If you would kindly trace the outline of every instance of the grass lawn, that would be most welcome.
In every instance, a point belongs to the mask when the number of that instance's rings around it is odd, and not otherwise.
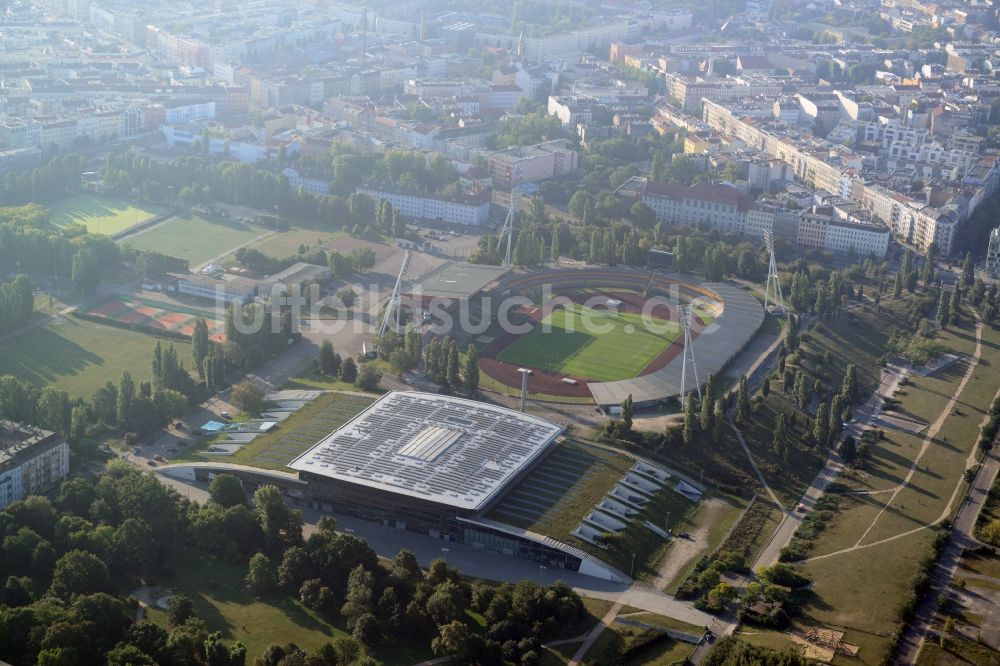
[[[912,591],[912,581],[919,568],[920,562],[929,552],[934,532],[925,530],[888,543],[802,564],[799,569],[814,581],[815,599],[804,608],[804,624],[820,624],[848,629],[843,640],[861,646],[861,659],[869,664],[877,662],[891,632],[895,630],[897,622],[897,610],[903,601]]]
[[[129,370],[137,384],[150,379],[152,354],[157,338],[140,332],[121,329],[71,317],[61,317],[43,326],[33,329],[0,344],[0,374],[12,374],[25,381],[40,387],[49,386],[66,391],[73,397],[90,399],[95,390],[109,380],[117,384],[123,370]],[[181,360],[190,368],[191,362],[190,344],[185,342],[164,340],[163,345],[173,343]]]
[[[72,224],[80,224],[86,227],[88,232],[109,235],[122,231],[166,212],[165,208],[151,204],[129,202],[123,199],[87,193],[68,197],[47,206],[52,212],[52,222],[61,228]]]
[[[600,381],[612,381],[630,378],[637,375],[675,340],[680,333],[678,323],[656,320],[657,327],[667,329],[666,334],[648,330],[640,315],[621,313],[615,317],[609,317],[599,311],[573,304],[554,311],[527,334],[518,338],[498,355],[499,360],[517,365],[552,370]]]
[[[695,650],[695,645],[666,638],[650,640],[653,635],[650,630],[625,625],[614,621],[598,638],[585,655],[584,662],[589,663],[604,664],[619,663],[628,665],[663,666],[685,662]],[[623,651],[632,648],[635,644],[648,641],[650,645],[642,649],[626,661],[617,661],[616,655]],[[649,613],[644,613],[632,619],[656,626],[665,626],[659,619],[668,619]],[[694,633],[703,633],[695,628]]]
[[[661,527],[667,521],[677,531],[691,531],[697,506],[668,487],[658,492],[637,517],[621,532],[622,542],[604,550],[570,534],[581,521],[634,464],[632,460],[616,453],[574,442],[561,444],[538,466],[515,486],[489,514],[489,518],[547,535],[580,548],[628,573],[632,565],[632,554],[636,553],[634,573],[636,577],[656,576],[656,564],[670,545],[642,524],[645,519]]]
[[[204,453],[210,442],[205,443],[181,453],[174,461],[189,460],[217,460],[263,468],[286,471],[286,464],[371,404],[373,400],[357,396],[338,393],[329,393],[320,396],[283,422],[275,429],[258,437],[232,456],[209,456]]]
[[[297,222],[286,231],[274,234],[248,246],[276,259],[282,259],[299,254],[300,246],[305,246],[309,252],[313,252],[327,242],[346,236],[345,232],[333,230],[318,224],[314,225],[304,222]]]
[[[337,390],[342,391],[359,391],[362,390],[350,383],[342,381],[326,375],[319,374],[310,368],[301,374],[291,378],[283,385],[283,389]],[[375,396],[383,394],[385,390],[381,389],[371,395]]]
[[[153,228],[128,238],[125,242],[137,249],[155,251],[189,260],[192,268],[234,250],[239,246],[252,241],[266,234],[265,230],[223,218],[207,218],[199,216],[184,217],[176,216]]]
[[[930,640],[925,641],[916,661],[917,666],[953,666],[973,664],[980,666],[994,666],[1000,662],[1000,653],[986,645],[955,637],[951,637],[946,640],[944,649],[938,642]]]
[[[244,583],[245,567],[208,559],[196,553],[181,551],[169,567],[176,575],[157,581],[157,584],[188,596],[193,600],[197,614],[206,622],[208,631],[221,631],[226,641],[241,641],[247,646],[248,663],[261,656],[269,644],[293,642],[310,653],[341,635],[348,635],[344,626],[339,622],[333,623],[287,596],[270,601],[260,601],[247,591]],[[390,637],[374,656],[388,664],[411,664],[431,657],[429,646],[408,644]],[[149,615],[154,622],[166,626],[165,611],[151,609]]]

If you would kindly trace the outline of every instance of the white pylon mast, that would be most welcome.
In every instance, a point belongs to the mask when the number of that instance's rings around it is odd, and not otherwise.
[[[700,386],[696,365],[691,332],[692,306],[688,305],[680,307],[679,316],[683,334],[683,340],[684,346],[683,353],[681,383],[680,390],[681,403],[684,408],[688,398],[686,390],[687,366],[690,363],[694,376],[696,389],[700,400],[702,396]]]
[[[500,246],[504,241],[504,233],[506,233],[506,249],[505,258],[502,265],[508,267],[512,265],[512,247],[513,227],[515,208],[515,194],[512,190],[511,194],[509,210],[503,227],[502,227],[496,250],[499,250]]]
[[[391,317],[395,316],[395,328],[398,332],[400,324],[400,293],[404,274],[408,267],[411,257],[411,253],[408,249],[404,254],[403,261],[381,323],[379,328],[377,337],[381,337],[387,330]]]
[[[772,289],[774,293],[773,297],[775,305],[783,315],[786,311],[781,288],[780,281],[777,270],[772,232],[768,229],[764,234],[764,240],[769,256],[769,264],[768,273],[765,290],[765,312],[768,312],[768,306],[771,299]]]

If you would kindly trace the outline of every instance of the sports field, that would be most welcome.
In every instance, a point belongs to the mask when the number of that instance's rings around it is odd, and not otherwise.
[[[133,247],[140,250],[154,251],[188,260],[193,268],[222,256],[266,234],[265,230],[222,218],[209,219],[201,216],[181,217],[171,218],[159,225],[128,238],[126,242]]]
[[[62,227],[72,224],[80,224],[86,227],[89,233],[97,233],[109,235],[122,231],[164,213],[166,209],[151,204],[141,203],[134,204],[122,199],[87,193],[74,195],[47,206],[52,212],[52,222],[56,225]]]
[[[511,364],[553,371],[597,381],[614,381],[635,377],[672,343],[681,332],[678,323],[655,319],[655,331],[648,329],[641,315],[628,313],[608,314],[575,303],[552,312],[527,334],[519,337],[497,355],[498,360]]]
[[[152,354],[157,338],[141,332],[121,329],[73,317],[60,317],[53,321],[0,344],[0,375],[13,374],[22,380],[40,387],[48,386],[67,391],[71,396],[89,399],[97,388],[109,380],[117,384],[123,370],[129,370],[137,384],[150,379]],[[173,341],[179,357],[187,367],[191,367],[191,353],[189,343]]]
[[[137,327],[147,328],[153,331],[165,331],[190,336],[194,334],[195,320],[199,317],[206,319],[209,335],[216,342],[225,342],[224,323],[222,316],[213,312],[145,299],[120,296],[112,296],[86,310],[86,314]]]

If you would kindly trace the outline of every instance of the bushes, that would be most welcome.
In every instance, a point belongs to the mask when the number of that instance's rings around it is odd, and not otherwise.
[[[817,502],[813,511],[807,515],[793,537],[789,545],[782,549],[779,556],[779,562],[791,562],[800,561],[806,558],[814,545],[815,541],[836,514],[838,500],[830,495],[826,495]]]

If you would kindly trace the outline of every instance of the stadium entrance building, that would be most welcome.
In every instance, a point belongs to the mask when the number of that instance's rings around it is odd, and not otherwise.
[[[561,426],[507,408],[449,396],[411,392],[390,392],[288,464],[307,485],[306,496],[315,504],[342,513],[485,550],[502,553],[611,580],[623,579],[621,573],[581,550],[553,539],[481,517],[519,480],[544,458],[564,430]]]

